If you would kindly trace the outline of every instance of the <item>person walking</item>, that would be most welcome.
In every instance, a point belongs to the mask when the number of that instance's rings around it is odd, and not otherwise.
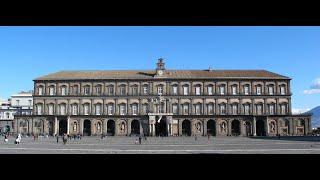
[[[9,135],[5,134],[5,137],[4,141],[5,143],[8,142],[8,136]]]
[[[63,139],[63,144],[65,145],[67,143],[68,137],[66,134],[64,134]]]
[[[59,135],[56,134],[56,142],[59,143]]]
[[[140,134],[139,139],[139,143],[141,146],[141,142],[142,138]]]

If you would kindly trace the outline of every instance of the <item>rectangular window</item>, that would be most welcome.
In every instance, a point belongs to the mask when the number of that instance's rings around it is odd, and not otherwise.
[[[108,107],[108,115],[113,115],[114,113],[114,108],[113,104],[109,104]]]
[[[96,115],[101,115],[101,105],[96,105]]]
[[[162,86],[158,86],[158,95],[162,95],[163,93],[163,87]]]
[[[110,86],[108,92],[109,90],[109,95],[113,95],[114,93],[114,87],[112,86]]]
[[[249,115],[250,113],[250,111],[249,113],[250,109],[249,105],[244,105],[244,111],[245,115]]]
[[[224,86],[220,86],[220,94],[223,95],[225,94],[225,87]]]
[[[148,88],[149,87],[145,86],[143,88],[143,92],[146,96],[148,93]]]
[[[77,95],[79,94],[79,90],[78,86],[74,86],[73,89],[74,94]]]
[[[273,86],[269,86],[268,90],[269,88],[269,95],[273,95],[274,94],[274,90]]]
[[[225,115],[226,114],[226,110],[225,105],[220,105],[220,113],[221,115]]]
[[[89,115],[89,105],[84,105],[84,115]]]
[[[42,107],[43,106],[39,105],[37,107],[37,115],[42,115]]]
[[[173,86],[173,95],[177,95],[178,94],[178,90],[177,86]]]
[[[281,114],[284,115],[286,114],[286,105],[281,105]]]
[[[133,115],[137,115],[137,105],[133,105],[132,108],[132,113]]]
[[[196,87],[195,91],[196,89],[196,95],[201,95],[201,87]]]
[[[188,86],[184,86],[183,89],[183,95],[188,95],[189,94],[189,90]]]
[[[49,113],[48,111],[49,115],[53,115],[53,105],[49,105],[48,108]]]
[[[235,115],[237,114],[237,105],[235,104],[233,105],[232,106],[232,114]]]
[[[72,108],[72,113],[73,115],[77,115],[78,108],[77,105],[73,105]]]
[[[213,87],[212,86],[208,86],[208,95],[213,95]]]
[[[44,88],[40,87],[38,89],[38,95],[43,95],[43,89]]]
[[[54,87],[50,87],[49,90],[49,94],[50,96],[54,95]]]
[[[85,90],[85,95],[89,95],[90,93],[90,88],[91,87],[87,86],[83,89]]]
[[[102,94],[102,90],[101,86],[97,86],[96,89],[96,91],[97,95],[101,95]]]
[[[138,95],[138,87],[132,87],[132,94],[134,95]]]
[[[66,114],[65,111],[66,107],[65,109],[65,105],[61,105],[60,108],[60,115],[65,115]]]
[[[199,104],[195,105],[195,113],[196,115],[200,115],[201,113],[201,106],[202,105]]]
[[[186,116],[189,112],[189,106],[187,105],[183,105],[183,112]]]
[[[211,115],[213,114],[213,104],[209,104],[208,107],[208,114]]]
[[[235,95],[237,94],[237,87],[236,86],[232,86],[232,94]]]
[[[261,95],[261,86],[257,86],[256,93],[257,91],[257,95]]]
[[[66,95],[66,87],[61,87],[61,95],[64,95],[62,96]]]
[[[126,87],[122,86],[120,88],[120,95],[125,95],[126,93]]]
[[[173,114],[178,114],[178,106],[175,104],[173,105],[172,106],[173,109],[172,110]]]
[[[285,95],[285,88],[286,87],[282,86],[281,85],[280,90],[281,95]]]
[[[120,115],[125,115],[126,111],[125,113],[126,109],[125,111],[125,105],[120,105]]]
[[[258,104],[259,105],[256,105],[257,114],[260,115],[262,114],[262,105]]]
[[[270,105],[269,106],[269,113],[270,115],[274,115],[274,105],[272,104]]]
[[[249,95],[249,86],[244,86],[244,93],[245,95]]]

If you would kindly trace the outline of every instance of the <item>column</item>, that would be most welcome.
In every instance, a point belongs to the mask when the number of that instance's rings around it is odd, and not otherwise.
[[[227,122],[227,127],[228,125],[227,130],[227,135],[230,136],[231,136],[231,126],[230,119],[228,119]]]
[[[268,118],[269,117],[266,117],[265,124],[266,136],[268,136],[269,132]]]
[[[55,134],[58,134],[58,121],[56,116],[55,119],[55,124],[54,128],[55,126],[55,132],[54,130]]]
[[[291,98],[288,98],[288,111],[287,111],[290,116],[292,114],[291,103]]]
[[[254,136],[258,135],[256,133],[256,117],[253,117],[253,136]]]
[[[80,132],[79,132],[82,136],[83,132],[83,119],[81,119],[79,124],[79,128]]]
[[[279,114],[279,109],[278,111],[279,105],[279,100],[280,99],[276,98],[276,103],[275,114],[279,115],[277,114]]]
[[[67,123],[67,133],[69,136],[70,132],[70,116],[68,116]]]
[[[264,98],[264,102],[263,113],[265,116],[267,113],[267,100],[268,99]]]

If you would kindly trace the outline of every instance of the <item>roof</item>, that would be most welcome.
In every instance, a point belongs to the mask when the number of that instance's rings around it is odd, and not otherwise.
[[[249,79],[290,79],[289,77],[283,76],[269,71],[263,70],[166,70],[162,78],[169,79],[219,79],[223,78],[230,79],[236,79],[240,78]],[[42,80],[96,80],[119,79],[154,79],[155,70],[111,70],[109,71],[61,71],[37,78],[35,81]]]

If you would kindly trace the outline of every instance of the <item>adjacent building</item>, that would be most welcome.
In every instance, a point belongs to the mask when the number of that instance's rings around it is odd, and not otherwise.
[[[6,100],[1,100],[0,103],[0,133],[5,133],[9,132],[9,133],[13,132],[14,116],[17,115],[32,115],[33,105],[33,96],[32,98],[33,93],[32,91],[26,92],[20,92],[20,93],[12,95],[10,99]]]
[[[34,89],[33,116],[15,116],[15,133],[43,133],[51,135],[57,134],[108,135],[124,136],[142,134],[150,136],[185,136],[200,135],[227,136],[259,136],[290,135],[305,135],[311,132],[311,115],[291,115],[291,91],[290,84],[291,78],[264,70],[167,70],[163,59],[159,59],[154,70],[149,70],[73,71],[62,71],[34,79]]]

